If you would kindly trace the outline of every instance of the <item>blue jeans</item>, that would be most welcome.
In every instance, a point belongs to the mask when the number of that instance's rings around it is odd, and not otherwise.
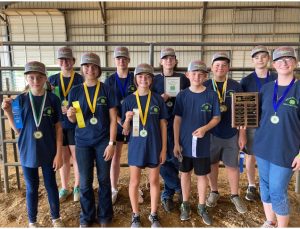
[[[179,177],[179,164],[178,159],[174,156],[173,152],[174,144],[173,132],[174,131],[169,128],[168,127],[167,146],[167,157],[165,163],[161,165],[160,170],[160,174],[164,181],[164,189],[162,193],[161,194],[161,198],[162,200],[167,199],[173,199],[175,192],[177,192],[181,193],[181,183]]]
[[[29,222],[34,224],[37,220],[38,202],[39,175],[38,168],[31,168],[22,166],[26,187],[26,202],[28,214]],[[56,181],[55,172],[52,167],[52,165],[46,165],[42,166],[41,165],[44,181],[45,186],[48,196],[48,200],[50,207],[50,211],[52,219],[57,219],[60,217],[59,210],[60,212],[59,198],[58,189]]]
[[[290,211],[288,196],[288,185],[290,181],[293,174],[292,169],[279,166],[274,164],[259,157],[256,157],[258,167],[260,184],[260,193],[262,202],[272,204],[272,209],[276,214],[284,216],[289,215],[289,209]]]
[[[76,157],[78,165],[80,177],[80,201],[81,207],[80,220],[80,224],[85,225],[90,225],[95,221],[96,217],[96,210],[94,193],[93,188],[94,161],[96,163],[96,167],[99,186],[98,193],[98,202],[97,215],[99,223],[102,224],[108,223],[112,220],[113,214],[113,209],[112,205],[111,192],[110,171],[111,161],[105,161],[103,157],[104,151],[108,144],[108,140],[106,141],[102,141],[99,145],[95,146],[87,147],[76,147]]]

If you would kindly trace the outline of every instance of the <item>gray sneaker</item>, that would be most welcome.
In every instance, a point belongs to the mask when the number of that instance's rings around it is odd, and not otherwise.
[[[62,220],[61,218],[57,218],[57,219],[52,220],[52,224],[54,228],[60,228],[65,227],[65,225]]]
[[[185,221],[190,219],[190,215],[191,211],[189,203],[186,201],[184,201],[181,205],[180,210],[181,212],[180,217],[181,221]]]
[[[140,216],[133,213],[132,215],[131,226],[132,228],[136,228],[141,227],[141,225]]]
[[[167,199],[163,199],[161,200],[162,204],[163,207],[166,212],[171,212],[174,208],[174,203],[172,199],[165,198]]]
[[[31,228],[37,228],[41,226],[36,222],[32,223],[29,223],[28,227]]]
[[[208,213],[207,209],[206,208],[205,204],[202,205],[198,204],[197,211],[199,215],[202,219],[203,223],[207,225],[212,225],[212,220]]]
[[[247,212],[247,208],[242,200],[239,196],[234,196],[232,199],[232,197],[230,198],[232,203],[235,205],[236,209],[239,213],[243,213],[242,214]]]
[[[271,221],[265,221],[263,225],[260,227],[265,228],[276,228],[277,227],[276,223],[275,223]]]
[[[257,196],[258,196],[257,194],[256,187],[251,186],[250,185],[247,189],[245,197],[246,200],[251,201],[255,201]]]
[[[160,222],[159,224],[159,219],[157,214],[152,215],[151,213],[148,218],[151,223],[151,228],[154,228],[161,227]]]
[[[217,204],[218,199],[219,201],[220,196],[221,195],[213,192],[210,192],[210,193],[206,201],[206,206],[211,207],[215,207]]]

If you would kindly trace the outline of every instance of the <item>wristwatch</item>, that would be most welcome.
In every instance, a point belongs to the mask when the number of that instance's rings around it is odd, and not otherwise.
[[[108,146],[109,145],[115,146],[116,145],[116,141],[109,141],[109,142]]]

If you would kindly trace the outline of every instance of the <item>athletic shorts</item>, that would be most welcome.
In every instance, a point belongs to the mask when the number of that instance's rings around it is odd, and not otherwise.
[[[210,160],[210,158],[192,158],[183,156],[183,159],[179,166],[179,170],[182,172],[189,172],[193,169],[194,169],[194,173],[198,176],[201,176],[209,174],[211,170],[210,165],[211,165]]]
[[[247,132],[247,142],[246,147],[248,156],[249,155],[254,155],[253,150],[254,137],[256,129],[247,129],[246,132],[247,130],[246,134]]]
[[[75,129],[71,128],[67,128],[69,129],[63,129],[63,146],[74,145],[75,145]]]
[[[223,161],[224,165],[229,167],[233,167],[235,168],[239,167],[239,153],[238,138],[238,134],[237,134],[231,138],[227,139],[220,138],[215,136],[211,135],[211,139],[210,154],[211,164],[214,164],[220,162],[218,161]]]

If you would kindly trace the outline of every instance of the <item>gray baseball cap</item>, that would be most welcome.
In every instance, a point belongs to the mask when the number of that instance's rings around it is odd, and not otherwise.
[[[72,49],[68,47],[62,47],[58,49],[57,54],[57,59],[72,59],[74,58],[73,55]]]
[[[214,62],[215,61],[220,59],[223,60],[225,59],[229,61],[227,62],[230,63],[230,59],[227,53],[223,52],[218,52],[213,55],[211,63],[213,64]]]
[[[154,70],[152,66],[148,64],[144,63],[137,65],[136,69],[135,67],[134,76],[136,76],[138,74],[143,73],[147,73],[152,75],[153,77],[154,73]]]
[[[203,61],[199,60],[194,60],[196,61],[193,61],[189,63],[187,71],[189,72],[194,71],[202,71],[207,73],[209,72],[206,65]]]
[[[160,58],[162,59],[167,56],[176,56],[175,52],[173,48],[164,48],[166,49],[162,49],[160,54]]]
[[[91,53],[84,53],[81,57],[81,66],[85,64],[94,64],[101,68],[100,61],[100,59],[98,55],[94,53],[90,52]]]
[[[46,68],[44,64],[40,62],[36,61],[34,61],[26,63],[25,68],[24,74],[26,74],[30,72],[38,72],[44,75],[47,75]]]
[[[119,46],[115,48],[114,53],[114,58],[121,57],[125,57],[129,59],[130,58],[129,53],[129,51],[127,47],[126,47]]]
[[[282,46],[274,50],[273,55],[273,61],[274,61],[282,57],[292,57],[296,59],[297,59],[297,56],[294,48],[292,47],[286,46]]]
[[[268,49],[264,46],[262,45],[261,45],[254,47],[251,51],[251,57],[253,58],[255,54],[259,53],[260,52],[264,52],[268,54],[269,54],[269,53]]]

